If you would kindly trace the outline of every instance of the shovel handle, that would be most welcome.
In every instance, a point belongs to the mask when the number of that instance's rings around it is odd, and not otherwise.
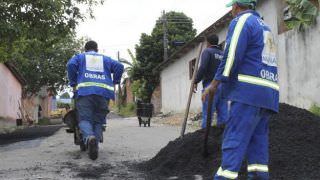
[[[211,122],[212,118],[212,110],[211,112],[212,108],[212,105],[214,97],[214,93],[209,92],[207,112],[206,127],[206,129],[204,139],[204,151],[203,153],[204,157],[207,157],[209,153],[208,152],[208,137],[210,133]]]

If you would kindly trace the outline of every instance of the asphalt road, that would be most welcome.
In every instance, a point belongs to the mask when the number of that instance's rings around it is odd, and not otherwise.
[[[100,144],[99,158],[95,161],[90,160],[86,152],[80,152],[79,147],[73,144],[73,135],[65,133],[65,128],[62,128],[53,135],[49,137],[43,137],[32,140],[18,142],[5,145],[0,145],[0,179],[79,179],[106,179],[110,180],[135,179],[145,179],[144,174],[135,171],[131,166],[134,163],[149,159],[152,157],[171,140],[173,140],[179,136],[180,127],[174,126],[168,126],[157,124],[151,124],[151,127],[139,127],[138,122],[136,118],[117,118],[109,120],[108,126],[104,136],[105,143]]]

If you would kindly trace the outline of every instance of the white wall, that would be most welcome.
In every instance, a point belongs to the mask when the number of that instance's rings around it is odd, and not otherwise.
[[[258,4],[257,11],[263,18],[266,23],[270,28],[272,32],[276,35],[278,32],[278,11],[278,7],[281,2],[277,2],[280,0],[267,0],[263,1],[259,1],[262,2]]]
[[[287,32],[278,36],[279,41],[278,45],[279,57],[279,73],[280,77],[279,81],[280,85],[280,98],[281,102],[285,102],[292,105],[303,108],[309,109],[311,105],[315,103],[320,105],[320,36],[320,26],[319,22],[316,26],[310,28],[303,32],[291,31]],[[320,16],[317,21],[320,22]]]
[[[197,56],[198,47],[196,47],[183,56],[183,57],[171,64],[161,72],[161,84],[162,112],[166,113],[169,112],[182,112],[185,110],[188,98],[191,81],[189,78],[189,62]],[[199,90],[198,93],[194,94],[191,105],[191,111],[200,111],[201,105],[201,94]],[[201,87],[198,88],[201,89]]]

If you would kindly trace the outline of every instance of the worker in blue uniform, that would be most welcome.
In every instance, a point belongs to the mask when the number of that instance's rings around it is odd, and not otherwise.
[[[106,116],[108,111],[108,107],[107,103],[110,99],[114,99],[114,85],[120,83],[124,67],[121,63],[101,54],[98,54],[98,44],[94,41],[88,41],[85,45],[85,53],[78,54],[71,58],[67,64],[68,78],[70,82],[70,86],[76,88],[77,99],[76,104],[79,116],[79,126],[83,136],[83,140],[87,146],[89,157],[93,160],[97,159],[98,155],[98,144],[101,139],[103,124],[106,124]]]
[[[222,147],[222,161],[221,166],[215,175],[214,179],[218,180],[225,179],[237,179],[241,165],[245,156],[247,160],[248,179],[255,179],[264,180],[269,179],[268,164],[268,125],[270,116],[274,113],[278,113],[279,103],[279,91],[277,67],[276,48],[272,34],[270,29],[255,10],[257,0],[233,0],[227,5],[232,7],[232,13],[235,18],[231,21],[226,40],[226,48],[223,59],[213,80],[210,85],[203,94],[203,100],[208,94],[214,95],[220,83],[222,86],[222,96],[228,100],[228,109],[229,115],[225,125]]]
[[[208,46],[202,53],[201,55],[201,59],[200,66],[197,72],[196,77],[194,81],[194,94],[197,90],[197,84],[201,81],[202,81],[203,89],[202,93],[206,87],[209,86],[215,75],[223,56],[223,53],[221,49],[218,45],[219,41],[219,37],[217,35],[213,34],[207,38]],[[206,128],[207,115],[208,105],[208,98],[206,98],[206,99],[202,104],[202,121],[201,126],[202,128]],[[211,116],[216,111],[217,105],[221,103],[222,101],[219,97],[220,94],[214,98],[213,106],[212,104]],[[221,107],[223,106],[218,106]],[[219,114],[221,117],[220,113]]]

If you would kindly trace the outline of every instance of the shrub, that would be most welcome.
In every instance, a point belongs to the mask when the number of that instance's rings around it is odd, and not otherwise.
[[[119,116],[120,115],[126,117],[130,117],[135,116],[136,105],[133,103],[129,103],[125,105],[120,108]]]
[[[311,112],[316,115],[319,116],[320,116],[320,107],[315,104],[314,103],[310,109],[310,113]]]
[[[48,118],[42,118],[38,120],[38,125],[50,125],[51,123],[50,124],[50,119]]]

